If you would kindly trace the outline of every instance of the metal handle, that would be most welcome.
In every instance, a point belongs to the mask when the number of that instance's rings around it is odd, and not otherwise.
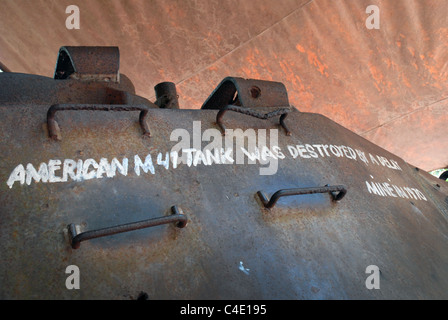
[[[267,113],[263,114],[251,109],[243,107],[232,105],[228,105],[222,108],[221,108],[217,115],[216,122],[222,130],[222,135],[225,135],[226,128],[222,122],[222,118],[227,111],[232,111],[236,112],[255,117],[261,119],[268,119],[280,115],[280,119],[279,121],[280,125],[285,129],[286,135],[290,136],[291,134],[290,130],[287,127],[284,121],[287,116],[288,112],[290,112],[290,108],[280,108],[274,111]]]
[[[135,222],[116,226],[78,233],[77,225],[73,224],[70,224],[67,226],[70,238],[71,245],[73,249],[78,249],[81,242],[92,239],[136,230],[170,223],[174,223],[176,227],[183,228],[187,225],[188,219],[177,206],[171,207],[172,215]]]
[[[260,197],[261,201],[266,208],[272,208],[276,203],[280,197],[287,196],[308,194],[321,193],[325,193],[329,192],[331,194],[334,201],[338,201],[342,199],[345,195],[347,191],[346,187],[342,185],[330,186],[327,185],[323,187],[297,188],[287,189],[283,189],[278,191],[273,194],[269,201],[266,196],[262,191],[258,191],[257,194]],[[336,195],[332,192],[338,192]]]
[[[82,104],[55,104],[50,107],[47,113],[47,123],[49,135],[51,139],[57,140],[58,138],[59,127],[55,119],[55,115],[57,111],[76,110],[111,111],[140,111],[139,122],[141,127],[143,131],[143,136],[150,136],[150,132],[149,127],[146,121],[147,115],[150,108],[144,105],[104,105]]]

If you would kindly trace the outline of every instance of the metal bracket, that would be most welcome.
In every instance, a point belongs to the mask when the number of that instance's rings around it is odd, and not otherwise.
[[[226,126],[222,123],[222,119],[224,115],[227,111],[232,111],[240,113],[261,119],[268,119],[280,115],[279,122],[284,129],[287,136],[291,136],[291,133],[284,121],[290,111],[290,108],[280,108],[268,113],[263,114],[251,109],[241,107],[232,105],[227,105],[221,109],[218,113],[216,118],[216,122],[222,131],[222,135],[225,135]]]
[[[105,105],[83,104],[57,104],[50,107],[47,112],[47,125],[48,129],[49,137],[54,140],[61,140],[60,135],[60,130],[58,124],[55,119],[55,115],[57,111],[78,110],[101,111],[140,111],[139,122],[141,128],[144,136],[149,137],[151,136],[149,127],[147,121],[148,112],[150,108],[145,105]]]
[[[221,109],[228,105],[235,105],[247,108],[274,107],[290,107],[286,88],[283,83],[278,82],[250,79],[245,79],[237,77],[226,77],[211,94],[202,106],[201,109]]]
[[[68,79],[89,80],[119,83],[119,51],[118,47],[104,47],[68,46],[64,46],[60,48],[54,75],[54,79]]]
[[[81,242],[92,239],[136,230],[170,223],[174,223],[176,227],[183,228],[187,225],[188,219],[183,213],[181,209],[176,206],[171,206],[171,215],[169,216],[160,217],[126,224],[94,230],[79,233],[79,229],[77,225],[71,223],[67,226],[70,238],[70,243],[73,249],[78,249]]]
[[[333,201],[338,201],[342,199],[345,195],[347,191],[346,187],[342,185],[330,186],[327,185],[323,187],[297,188],[279,190],[273,194],[270,201],[262,191],[258,191],[257,194],[259,197],[265,208],[273,208],[280,197],[287,196],[298,195],[320,193],[330,193],[332,197]],[[339,192],[335,195],[334,192]]]
[[[222,135],[225,135],[226,128],[222,122],[222,118],[227,111],[232,111],[255,117],[261,119],[267,119],[279,115],[280,117],[279,123],[284,129],[287,135],[292,135],[284,121],[288,114],[291,110],[286,89],[283,83],[278,82],[250,79],[246,79],[235,77],[226,77],[213,92],[202,106],[201,109],[214,109],[219,110],[217,115],[216,122],[222,131]],[[276,110],[265,113],[261,113],[252,109],[258,109],[261,108],[276,108]]]

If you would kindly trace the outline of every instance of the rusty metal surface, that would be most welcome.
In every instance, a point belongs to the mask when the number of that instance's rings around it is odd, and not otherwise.
[[[274,7],[270,0],[258,0],[252,3],[241,1],[199,1],[193,4],[181,1],[109,0],[90,1],[86,0],[79,0],[74,3],[67,0],[37,0],[32,3],[25,1],[3,0],[2,5],[3,9],[0,15],[0,29],[5,31],[0,42],[0,59],[11,71],[36,74],[52,77],[58,50],[62,46],[92,45],[97,46],[118,46],[120,49],[122,73],[128,75],[136,85],[137,93],[149,99],[155,94],[151,91],[155,84],[165,81],[177,82],[194,74],[200,69],[204,68],[234,49],[242,45],[309,1],[279,0]],[[75,4],[80,8],[81,21],[80,30],[67,30],[64,24],[68,15],[64,12],[68,6]],[[219,78],[221,81],[227,74]]]
[[[442,173],[439,177],[439,179],[446,180],[448,180],[448,172],[446,171]]]
[[[425,170],[447,166],[447,126],[439,124],[448,120],[447,111],[434,112],[435,107],[442,101],[446,109],[447,75],[447,46],[445,5],[438,1],[376,1],[381,13],[381,25],[379,30],[370,30],[365,27],[366,7],[373,4],[369,1],[334,1],[316,0],[297,10],[259,36],[178,85],[179,93],[193,105],[197,105],[207,96],[200,92],[209,92],[220,82],[220,73],[282,82],[287,86],[290,103],[302,111],[320,113]]]
[[[179,97],[177,93],[176,85],[171,82],[163,82],[156,85],[154,89],[156,95],[156,99],[155,104],[161,108],[179,109],[179,104],[178,99]]]
[[[277,172],[272,175],[260,175],[261,164],[179,164],[176,168],[166,162],[167,153],[180,141],[170,139],[174,130],[182,129],[192,137],[198,134],[198,121],[200,137],[209,129],[219,129],[216,120],[218,110],[148,109],[148,120],[152,135],[142,139],[139,121],[128,113],[83,111],[61,112],[57,118],[63,126],[63,139],[57,142],[49,138],[46,122],[50,103],[29,103],[0,104],[0,118],[2,123],[0,152],[2,159],[0,166],[0,251],[3,255],[0,270],[0,298],[5,299],[131,299],[143,292],[150,299],[446,299],[448,290],[448,185],[321,115],[294,111],[288,113],[291,135],[278,134],[278,147],[285,155],[279,159]],[[172,205],[180,205],[188,219],[188,227],[184,229],[157,227],[92,239],[76,250],[72,249],[67,224],[80,225],[81,232],[169,215]],[[65,164],[65,159],[98,165],[82,168],[88,179],[69,178],[64,182],[36,181],[7,183],[18,165],[32,164],[37,169],[40,163],[50,163],[51,159]],[[312,194],[284,198],[271,209],[265,209],[258,195],[259,189],[268,194],[284,189],[344,185],[348,193],[337,203],[329,194]],[[276,119],[261,120],[231,112],[226,115],[226,123],[232,129],[255,130],[259,135],[280,127]],[[129,160],[128,171],[108,177],[97,172],[101,159]],[[368,191],[366,182],[413,188],[412,194],[389,196]],[[65,269],[68,265],[77,265],[81,271],[81,290],[67,290]],[[381,271],[381,290],[366,290],[366,266],[378,265]],[[151,154],[155,171],[135,171],[136,154],[141,160]],[[203,138],[198,148],[204,149],[210,142]],[[272,147],[273,136],[269,135],[265,144]],[[361,157],[355,150],[361,150],[367,158]],[[307,144],[317,146],[312,153]],[[59,169],[55,175],[61,177]]]
[[[89,81],[80,81],[71,79],[61,80],[55,80],[50,78],[35,75],[11,73],[1,73],[2,90],[0,97],[0,102],[2,105],[29,104],[42,104],[43,102],[53,104],[72,103],[95,104],[142,104],[151,107],[157,107],[151,102],[145,98],[135,95],[134,87],[130,80],[122,75],[120,83]]]

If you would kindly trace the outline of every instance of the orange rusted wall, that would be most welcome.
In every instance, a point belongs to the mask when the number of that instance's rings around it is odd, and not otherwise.
[[[59,47],[66,45],[120,46],[120,71],[131,79],[139,95],[154,100],[154,86],[163,80],[177,83],[182,108],[199,108],[208,96],[224,77],[233,76],[280,81],[286,85],[291,103],[301,111],[320,113],[401,157],[408,162],[426,170],[448,167],[448,51],[448,18],[445,1],[435,0],[414,1],[406,0],[322,0],[186,1],[102,0],[1,0],[0,21],[0,61],[13,72],[32,73],[52,77]],[[77,5],[80,10],[80,30],[68,30],[65,26],[66,15],[65,10],[68,5]],[[380,29],[366,28],[366,7],[375,4],[380,10]]]

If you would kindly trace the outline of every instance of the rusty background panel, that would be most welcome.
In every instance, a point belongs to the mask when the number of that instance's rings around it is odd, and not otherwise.
[[[52,76],[58,49],[63,45],[119,46],[121,54],[121,72],[129,77],[135,85],[137,94],[154,101],[154,86],[163,80],[177,83],[181,108],[199,108],[208,95],[225,76],[235,76],[279,81],[286,85],[291,103],[300,110],[321,113],[381,146],[387,147],[410,162],[426,170],[447,167],[448,126],[432,126],[433,123],[447,123],[447,112],[433,116],[430,106],[447,98],[448,56],[448,20],[445,2],[436,0],[415,1],[399,0],[384,0],[336,1],[326,0],[302,1],[284,0],[272,2],[267,0],[247,1],[173,1],[103,0],[51,1],[2,0],[0,16],[0,61],[12,71]],[[81,30],[67,30],[65,26],[65,8],[73,3],[81,9]],[[366,7],[373,4],[380,8],[380,30],[369,30],[365,27]],[[411,119],[417,110],[425,116],[415,122]],[[404,141],[419,148],[400,148]],[[384,129],[384,125],[399,128],[392,133]],[[403,125],[407,118],[412,121]]]

